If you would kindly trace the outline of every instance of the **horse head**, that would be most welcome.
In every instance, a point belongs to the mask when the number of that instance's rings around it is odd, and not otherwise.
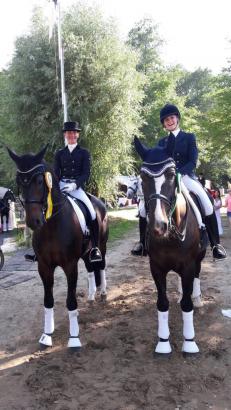
[[[15,163],[17,167],[16,181],[21,193],[26,214],[26,224],[33,230],[41,228],[46,221],[46,215],[48,207],[48,202],[47,200],[49,192],[52,186],[52,178],[51,173],[47,172],[47,168],[43,159],[48,145],[46,145],[39,153],[35,154],[30,153],[19,156],[13,151],[7,148],[10,156]]]
[[[127,187],[126,197],[129,199],[131,199],[136,195],[138,188],[138,177],[134,176],[135,177],[131,177],[130,180],[129,185]]]
[[[160,237],[168,234],[170,220],[174,209],[175,203],[176,177],[176,171],[174,163],[169,161],[168,166],[158,175],[153,172],[153,167],[149,164],[144,163],[141,169],[141,175],[143,183],[143,189],[149,223],[152,228],[149,233]]]
[[[150,235],[154,235],[156,237],[167,237],[169,230],[169,225],[171,221],[171,217],[175,207],[176,189],[176,166],[173,159],[174,141],[171,136],[166,147],[157,146],[151,149],[145,148],[142,152],[142,158],[144,161],[141,167],[141,172],[142,184],[149,224],[149,231]]]

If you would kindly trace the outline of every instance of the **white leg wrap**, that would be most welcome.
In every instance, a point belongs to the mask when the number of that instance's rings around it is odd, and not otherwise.
[[[193,310],[190,312],[183,312],[182,310],[183,320],[183,334],[185,339],[193,339],[195,335],[193,321]],[[199,349],[195,341],[192,341],[184,340],[182,348],[182,351],[186,353],[198,353]]]
[[[47,334],[52,334],[54,331],[54,309],[52,308],[44,308],[45,319],[44,328],[44,333]]]
[[[194,307],[198,307],[197,308],[204,306],[203,305],[201,294],[200,283],[200,279],[198,278],[194,278],[193,287],[193,291],[192,295],[193,303]]]
[[[88,287],[89,285],[88,292],[88,301],[93,301],[95,300],[96,286],[95,280],[95,276],[94,272],[89,272],[88,275]]]
[[[107,293],[106,290],[106,277],[105,270],[100,270],[101,284],[101,289],[100,291],[101,295],[105,295]]]
[[[159,338],[166,339],[170,338],[169,337],[170,331],[169,333],[168,319],[169,311],[163,312],[158,311],[158,334]]]
[[[168,311],[166,312],[162,312],[158,311],[158,334],[159,338],[164,339],[168,339],[169,337],[170,331],[169,333],[168,318]],[[159,341],[155,349],[155,352],[158,353],[163,354],[167,354],[171,353],[171,346],[169,342],[169,340],[165,341]]]
[[[73,337],[78,337],[79,335],[79,328],[77,316],[78,315],[77,308],[76,310],[70,311],[68,311],[69,319],[69,326],[70,336]]]
[[[185,339],[193,339],[195,335],[193,321],[193,310],[190,312],[183,312],[182,310],[183,320],[183,335]]]
[[[70,333],[70,337],[68,343],[68,347],[71,348],[79,348],[81,347],[81,343],[79,337],[79,331],[78,318],[77,320],[78,313],[77,308],[76,310],[70,311],[68,311],[69,316],[69,320],[70,328],[69,326]]]
[[[193,289],[192,298],[195,298],[201,295],[200,283],[200,279],[198,278],[194,278],[193,285]]]

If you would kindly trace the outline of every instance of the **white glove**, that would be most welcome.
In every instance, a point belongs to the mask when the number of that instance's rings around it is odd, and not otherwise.
[[[63,192],[67,192],[68,193],[73,191],[76,190],[77,186],[76,183],[72,182],[73,183],[67,183],[62,189]]]

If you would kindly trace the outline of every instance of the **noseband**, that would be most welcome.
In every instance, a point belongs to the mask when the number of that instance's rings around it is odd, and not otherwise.
[[[173,201],[170,201],[165,195],[159,194],[153,193],[155,194],[151,194],[148,199],[147,204],[147,208],[149,208],[149,204],[151,201],[159,199],[164,202],[171,208],[173,203]],[[175,206],[175,203],[174,204]]]

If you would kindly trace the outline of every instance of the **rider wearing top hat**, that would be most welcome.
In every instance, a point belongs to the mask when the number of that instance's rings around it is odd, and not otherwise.
[[[87,207],[91,216],[90,233],[92,245],[89,256],[90,262],[100,262],[102,259],[101,253],[98,247],[99,235],[99,230],[96,216],[96,212],[89,198],[85,192],[84,189],[85,184],[89,178],[90,174],[90,153],[84,148],[80,147],[78,141],[81,129],[78,122],[69,121],[64,123],[63,132],[67,144],[64,148],[57,151],[55,155],[54,166],[54,171],[60,182],[60,187],[63,192],[69,193],[74,197],[80,199]]]
[[[198,156],[198,152],[195,135],[191,133],[187,133],[181,130],[179,125],[181,116],[177,106],[170,104],[166,104],[160,111],[160,120],[163,126],[169,133],[168,135],[159,141],[159,145],[164,147],[166,144],[170,134],[174,135],[175,139],[174,159],[176,163],[176,169],[182,176],[183,181],[188,190],[196,194],[200,198],[205,214],[205,223],[213,253],[213,257],[217,259],[223,259],[226,257],[226,253],[223,247],[219,243],[219,236],[216,218],[214,211],[213,206],[201,184],[198,181],[194,173],[196,166]]]

